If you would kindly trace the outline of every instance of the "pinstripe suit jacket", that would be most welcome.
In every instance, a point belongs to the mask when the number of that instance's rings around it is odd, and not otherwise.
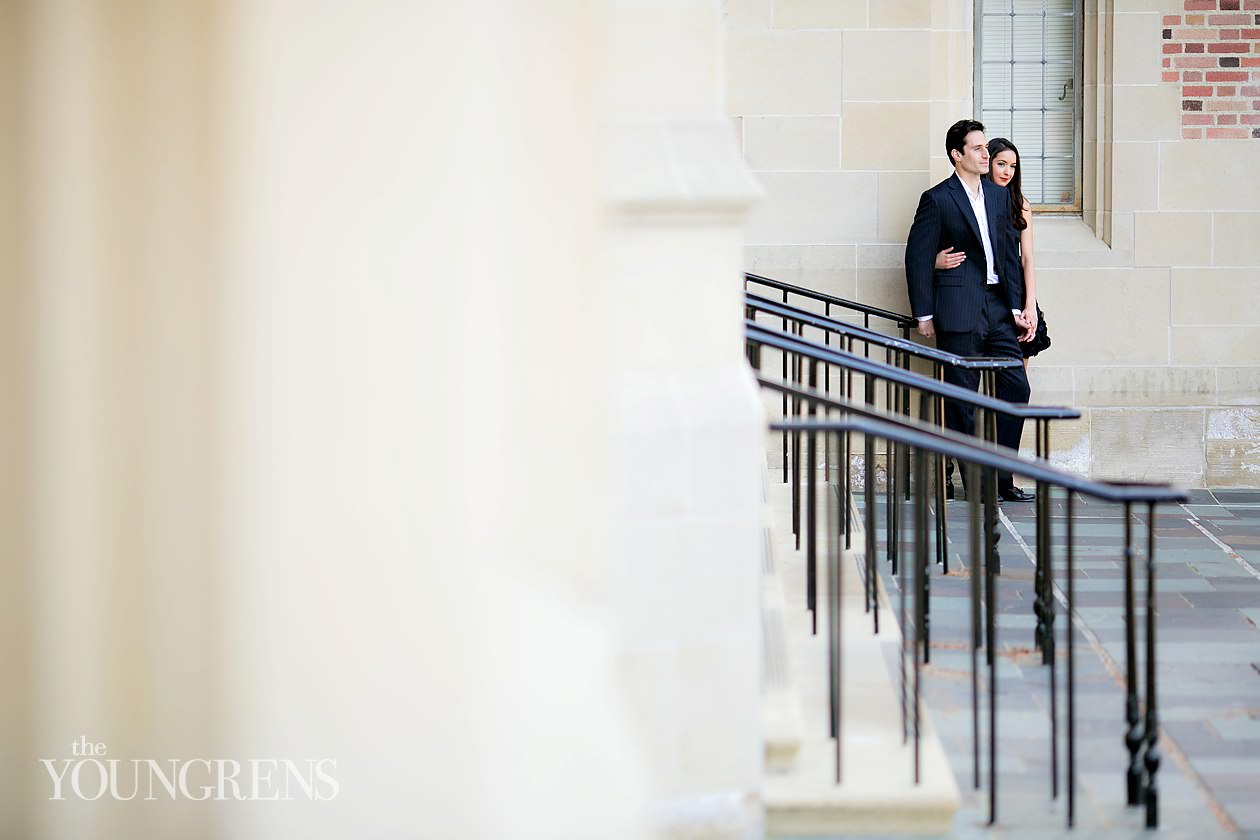
[[[932,315],[938,331],[968,332],[977,329],[986,293],[986,260],[978,226],[968,196],[957,176],[951,176],[922,194],[908,238],[905,259],[906,276],[912,314],[917,317]],[[1002,292],[1010,309],[1022,309],[1024,302],[1024,279],[1018,252],[1018,234],[1010,219],[1010,198],[1007,190],[982,177],[990,240]],[[955,269],[939,272],[934,266],[936,253],[950,247],[965,252],[967,259]]]

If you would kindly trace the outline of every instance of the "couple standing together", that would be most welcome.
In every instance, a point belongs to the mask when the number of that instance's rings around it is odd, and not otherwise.
[[[1036,299],[1030,205],[1021,192],[1018,151],[1010,141],[1000,138],[987,141],[982,123],[963,119],[948,129],[945,146],[956,173],[922,194],[908,238],[905,261],[909,297],[920,335],[935,339],[939,349],[962,356],[1024,358],[1024,366],[997,370],[996,397],[1009,402],[1027,404],[1030,392],[1026,371],[1027,358],[1050,344]],[[969,434],[974,432],[974,409],[946,400],[946,427]],[[1018,450],[1022,433],[1023,419],[997,416],[997,443]],[[1015,487],[1011,473],[998,473],[999,497],[1005,501],[1030,502],[1035,495]],[[979,386],[979,372],[946,367],[945,381],[976,391]]]

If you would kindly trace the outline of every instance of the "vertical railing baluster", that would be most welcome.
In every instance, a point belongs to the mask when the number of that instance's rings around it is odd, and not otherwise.
[[[811,613],[811,635],[817,635],[818,620],[817,597],[817,511],[816,484],[816,445],[817,435],[813,430],[807,434],[807,460],[805,465],[806,479],[806,495],[807,517],[805,522],[807,531],[806,546],[807,580],[807,596],[808,606]],[[808,382],[811,392],[817,389],[818,360],[810,359],[808,365]],[[815,419],[818,405],[816,400],[810,399],[808,413],[811,420]]]
[[[907,590],[905,563],[901,561],[894,572],[897,576],[899,585],[899,623],[901,630],[901,651],[900,662],[903,744],[907,743],[909,738],[907,696],[906,648],[908,635],[906,622]],[[894,491],[893,496],[893,514],[897,524],[895,537],[899,545],[902,539],[900,517],[897,513],[902,503],[900,491]],[[892,447],[894,463],[892,465],[896,473],[900,473],[901,447]]]
[[[995,824],[997,815],[997,787],[998,773],[997,750],[998,719],[997,712],[997,651],[996,630],[998,554],[997,547],[997,470],[987,467],[984,478],[985,511],[986,644],[989,673],[989,780],[990,784],[989,825]]]
[[[868,434],[864,436],[864,454],[866,461],[866,479],[864,489],[864,501],[866,509],[866,576],[868,607],[873,613],[874,634],[879,634],[879,608],[877,570],[875,559],[875,494],[874,489],[875,477],[874,472],[875,438]],[[873,394],[873,385],[868,376],[868,394]]]
[[[1036,620],[1034,635],[1034,648],[1042,651],[1042,664],[1048,664],[1046,634],[1046,614],[1048,593],[1045,584],[1045,574],[1044,559],[1045,543],[1044,539],[1046,519],[1044,515],[1046,499],[1043,484],[1037,483],[1037,496],[1035,507],[1035,557],[1034,580],[1034,613]],[[1036,450],[1040,454],[1041,446],[1041,423],[1035,423]]]
[[[947,503],[945,488],[947,456],[941,455],[934,459],[936,466],[934,474],[936,509],[936,559],[943,575],[947,575],[949,570],[948,559],[948,536]],[[944,427],[943,398],[926,394],[921,394],[920,400],[929,400],[933,408],[932,422],[939,427]],[[944,369],[942,363],[934,362],[933,366],[935,378],[940,382],[944,383]]]
[[[800,549],[801,529],[801,458],[800,445],[801,432],[793,430],[792,435],[792,523],[796,551]],[[793,353],[792,359],[793,383],[799,390],[801,383],[800,371],[801,354]],[[794,394],[792,398],[792,409],[793,419],[800,419],[801,413],[801,399]]]
[[[830,392],[830,379],[829,368],[824,371],[824,390],[829,396]],[[824,338],[824,344],[830,347],[830,339],[832,331],[830,328],[823,328]],[[830,319],[830,301],[824,301],[824,316]]]
[[[977,652],[981,644],[981,571],[984,565],[981,553],[981,499],[979,471],[975,464],[966,464],[967,482],[972,491],[967,503],[969,514],[969,569],[971,633],[970,654],[971,658],[973,760],[974,789],[980,790],[979,680]],[[964,465],[959,463],[960,479]]]
[[[789,451],[788,446],[789,432],[785,429],[782,434],[782,449],[783,483],[787,484],[789,480],[788,467]],[[787,351],[781,350],[782,366],[782,380],[786,382],[789,378],[789,363]],[[788,414],[789,395],[785,390],[782,396],[782,414],[786,418]],[[788,330],[788,323],[785,317],[781,323],[781,329],[785,334]],[[788,292],[784,290],[782,296],[784,304],[788,303]]]
[[[897,445],[890,440],[884,439],[885,450],[886,516],[886,549],[891,565],[891,574],[897,575],[899,568],[897,546],[893,536],[897,526],[895,498],[897,493],[896,482]],[[885,410],[895,413],[899,390],[895,386],[891,379],[885,379]],[[886,348],[886,364],[891,365],[892,353],[891,349]]]
[[[1146,828],[1151,829],[1157,828],[1159,823],[1159,792],[1157,777],[1161,757],[1158,749],[1159,727],[1156,698],[1157,694],[1156,622],[1157,618],[1156,603],[1155,520],[1155,502],[1148,502],[1147,591],[1146,640],[1146,717],[1145,721],[1146,737],[1144,764],[1147,775],[1146,794]]]
[[[1131,503],[1124,502],[1124,568],[1125,592],[1124,596],[1126,659],[1126,691],[1125,716],[1127,727],[1124,740],[1129,753],[1129,761],[1126,775],[1127,781],[1127,804],[1131,806],[1139,804],[1142,771],[1140,753],[1144,740],[1140,725],[1137,689],[1136,613],[1135,606]]]
[[[914,484],[913,491],[916,517],[914,563],[915,573],[915,612],[914,687],[913,703],[914,719],[914,779],[916,784],[921,783],[921,765],[922,667],[920,663],[927,661],[929,640],[927,630],[928,610],[927,567],[929,563],[927,496],[927,467],[928,453],[919,447],[913,450],[914,466]]]
[[[1066,534],[1067,550],[1066,567],[1067,583],[1066,600],[1065,643],[1067,647],[1067,768],[1066,776],[1067,796],[1067,828],[1073,828],[1075,820],[1075,789],[1076,785],[1075,762],[1075,685],[1074,630],[1073,620],[1074,608],[1074,493],[1068,490],[1066,502]]]
[[[1041,509],[1039,520],[1044,519],[1046,525],[1042,529],[1042,547],[1039,553],[1040,562],[1044,564],[1043,570],[1045,631],[1043,639],[1043,659],[1048,662],[1049,672],[1050,744],[1051,752],[1050,766],[1052,799],[1058,799],[1058,723],[1057,670],[1054,627],[1055,619],[1053,555],[1050,525],[1050,509],[1049,486],[1039,480],[1036,486],[1037,502]]]
[[[907,419],[911,419],[912,413],[910,386],[902,384],[901,388],[903,395],[901,406],[903,416]],[[901,351],[897,351],[896,356],[900,366],[904,371],[908,372],[910,367],[910,358],[909,354]],[[909,461],[907,460],[906,464],[905,487],[905,492],[907,500],[911,491],[909,477]]]
[[[840,784],[843,779],[842,750],[843,738],[843,688],[844,684],[843,673],[843,571],[842,567],[843,555],[837,543],[836,558],[833,571],[836,608],[834,620],[835,624],[836,696],[835,702],[836,738],[835,771],[836,783]],[[841,509],[841,516],[848,515]]]
[[[829,469],[831,461],[830,455],[831,449],[831,436],[827,434],[824,438],[824,462],[828,468],[825,472],[825,479],[827,483],[831,483],[831,475]],[[830,397],[830,374],[831,364],[826,364],[823,369],[824,385],[824,393]],[[832,330],[823,326],[824,344],[829,347]],[[830,302],[824,300],[824,313],[825,317],[830,317]]]
[[[843,477],[846,503],[845,508],[845,514],[847,518],[851,496],[852,433],[846,430],[844,434],[843,459]],[[848,399],[852,399],[853,393],[853,370],[850,368],[845,375],[844,396]],[[852,544],[851,538],[852,534],[846,517],[845,542],[846,549],[851,548]],[[852,338],[848,344],[848,350],[851,354],[853,348]]]
[[[839,603],[836,593],[836,583],[839,572],[839,540],[828,539],[825,553],[827,574],[827,611],[829,680],[828,684],[830,737],[837,739],[837,757],[839,753],[838,694],[840,685],[839,672]],[[835,523],[835,495],[828,493],[824,507],[827,512],[825,531],[830,534]],[[830,437],[829,433],[824,433],[824,437]]]
[[[987,431],[986,438],[991,443],[996,443],[997,414],[991,410],[985,410],[985,426]],[[999,575],[1001,571],[1001,562],[1000,555],[997,549],[997,544],[1000,536],[995,526],[992,534],[993,550],[991,558],[992,566],[992,574]],[[993,502],[996,508],[997,500],[997,471],[991,471],[991,479],[994,486],[993,493]]]
[[[915,493],[922,507],[921,520],[921,537],[923,541],[923,550],[916,555],[916,564],[925,565],[919,588],[923,601],[919,617],[922,623],[921,636],[923,640],[922,661],[926,664],[930,663],[930,648],[931,640],[930,615],[931,563],[929,559],[927,511],[929,486],[926,460],[932,457],[930,453],[917,449],[917,458],[916,465],[922,469],[922,480],[916,475]],[[932,402],[922,395],[920,401],[920,421],[927,426]],[[941,511],[937,509],[938,522]],[[919,466],[918,461],[924,462]]]

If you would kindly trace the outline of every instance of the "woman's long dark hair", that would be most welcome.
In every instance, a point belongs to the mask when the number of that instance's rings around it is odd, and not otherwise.
[[[998,137],[989,141],[988,150],[991,160],[996,157],[998,153],[1009,150],[1014,153],[1016,160],[1014,176],[1007,186],[1011,201],[1011,206],[1010,210],[1013,224],[1016,229],[1022,231],[1028,225],[1024,218],[1023,209],[1026,200],[1022,190],[1022,166],[1018,149],[1010,140]],[[992,181],[994,173],[991,164],[989,176]]]

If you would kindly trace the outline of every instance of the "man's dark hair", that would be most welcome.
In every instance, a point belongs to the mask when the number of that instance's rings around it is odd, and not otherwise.
[[[954,160],[950,152],[956,150],[964,154],[966,136],[973,131],[986,131],[984,126],[980,121],[965,119],[957,122],[948,129],[945,142],[948,161],[953,164]]]

